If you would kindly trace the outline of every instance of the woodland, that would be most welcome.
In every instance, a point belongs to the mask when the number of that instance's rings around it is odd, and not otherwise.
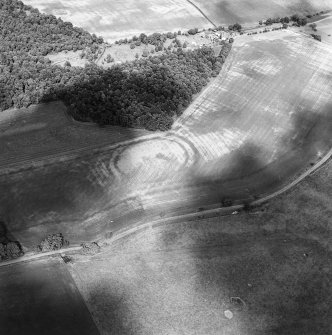
[[[210,78],[218,74],[231,48],[231,43],[223,42],[220,54],[216,56],[212,48],[206,47],[194,50],[187,50],[183,45],[171,50],[165,49],[164,53],[138,59],[134,61],[114,65],[106,69],[96,65],[93,61],[101,51],[104,40],[52,15],[43,14],[20,1],[12,0],[2,0],[0,4],[0,111],[12,108],[28,107],[29,105],[56,100],[62,100],[68,108],[69,113],[77,120],[95,122],[101,125],[116,125],[143,128],[150,130],[168,130],[173,122],[191,102],[193,98],[208,82]],[[82,54],[89,56],[91,61],[84,67],[73,67],[67,61],[66,66],[53,65],[47,57],[47,54],[66,50],[82,50]],[[136,42],[149,44],[149,38],[142,33]]]

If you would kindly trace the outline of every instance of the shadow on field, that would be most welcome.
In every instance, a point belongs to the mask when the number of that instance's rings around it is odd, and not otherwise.
[[[190,279],[195,278],[195,289],[207,306],[218,306],[218,315],[206,309],[202,315],[199,305],[196,307],[202,320],[208,319],[213,331],[199,331],[201,323],[197,324],[197,333],[211,334],[244,335],[269,334],[278,335],[290,334],[295,335],[323,335],[331,333],[332,281],[332,270],[329,265],[332,254],[315,242],[308,239],[303,239],[277,230],[268,232],[258,226],[252,227],[248,217],[238,217],[214,219],[210,221],[180,224],[178,228],[174,227],[171,233],[166,229],[161,238],[162,243],[160,247],[162,250],[173,249],[186,254],[179,263],[185,270],[187,258],[189,264],[195,263],[195,276],[191,274]],[[227,309],[233,313],[233,318],[228,320],[224,314]]]
[[[129,302],[125,302],[125,298],[126,292],[122,293],[118,293],[110,292],[109,288],[109,284],[103,285],[101,281],[96,281],[96,286],[89,291],[86,300],[89,307],[90,305],[92,310],[91,312],[98,327],[101,331],[101,333],[106,333],[112,335],[133,335],[137,334],[139,329],[141,328],[136,319],[135,315],[132,315],[131,311],[132,307]],[[94,312],[93,307],[98,305],[98,312]],[[134,303],[133,299],[130,303]]]
[[[293,115],[291,120],[292,126],[292,130],[290,133],[283,137],[283,145],[291,150],[298,151],[302,155],[308,156],[309,155],[315,155],[320,148],[327,150],[332,146],[332,103],[328,103],[319,113],[315,113],[310,109],[304,110],[299,106]]]
[[[264,160],[265,153],[263,149],[253,143],[247,142],[237,150],[217,160],[199,165],[199,168],[195,169],[194,176],[194,183],[198,185],[209,185],[209,190],[207,196],[215,203],[219,203],[228,202],[229,204],[237,202],[247,202],[256,199],[268,187],[275,187],[279,182],[278,171],[275,171],[274,167],[267,166]]]
[[[54,259],[39,260],[2,267],[0,267],[0,293],[1,297],[0,310],[0,315],[1,333],[11,335],[31,334],[38,335],[50,334],[55,335],[65,334],[72,335],[77,334],[98,335],[99,333],[82,298],[79,293],[74,282],[61,260]]]

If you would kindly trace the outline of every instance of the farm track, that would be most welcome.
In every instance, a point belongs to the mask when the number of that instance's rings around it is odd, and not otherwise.
[[[162,225],[195,220],[202,218],[212,217],[217,215],[220,216],[232,216],[232,212],[242,210],[245,206],[242,204],[226,207],[220,207],[216,204],[215,208],[211,208],[198,211],[196,209],[190,213],[180,215],[168,216],[141,224],[136,227],[131,228],[117,232],[113,236],[110,242],[114,243],[114,242],[144,229],[151,228]],[[327,154],[322,159],[292,182],[277,191],[265,196],[261,199],[251,202],[251,206],[258,206],[271,200],[289,191],[303,181],[305,178],[314,173],[324,166],[332,157],[332,147]],[[69,247],[54,251],[37,254],[28,254],[20,258],[12,260],[0,262],[0,267],[6,266],[23,262],[26,262],[42,258],[51,257],[55,255],[74,252],[78,252],[83,248],[77,244]],[[209,206],[213,207],[213,205]]]
[[[187,0],[187,2],[198,10],[204,18],[210,22],[216,29],[217,27],[217,26],[203,11],[195,4],[191,1],[189,0]]]

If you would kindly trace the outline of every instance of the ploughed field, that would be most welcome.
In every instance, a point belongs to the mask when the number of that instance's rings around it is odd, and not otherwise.
[[[79,1],[55,1],[27,0],[25,3],[37,8],[43,13],[52,14],[87,30],[91,33],[103,36],[103,38],[109,42],[119,39],[132,36],[136,34],[138,35],[142,32],[149,33],[168,31],[175,31],[183,29],[189,29],[194,27],[207,28],[213,26],[195,7],[185,0],[172,0],[166,2],[162,0],[129,0],[123,1],[119,0],[105,1],[101,0],[93,1],[89,0]]]
[[[260,20],[266,19],[270,17],[280,17],[289,16],[295,13],[304,14],[312,14],[323,10],[332,9],[332,4],[330,0],[286,0],[288,1],[282,0],[192,0],[192,2],[200,8],[205,14],[210,19],[216,24],[234,24],[235,22],[244,23],[256,23]]]
[[[0,216],[8,223],[8,228],[25,246],[35,245],[46,233],[60,231],[72,242],[96,238],[107,230],[118,230],[157,218],[186,212],[220,203],[226,199],[242,201],[259,197],[280,187],[323,156],[331,147],[332,119],[331,113],[332,103],[332,52],[329,46],[288,31],[278,31],[267,34],[239,37],[219,76],[199,95],[168,132],[139,136],[133,132],[131,140],[115,143],[114,133],[110,132],[110,147],[101,153],[66,162],[61,162],[0,177]],[[71,142],[72,133],[68,132],[66,137],[59,140],[58,148],[65,147]],[[33,132],[15,133],[16,140],[22,136],[33,136]],[[85,146],[83,137],[81,142],[74,142],[78,149]],[[84,127],[87,138],[95,129]]]

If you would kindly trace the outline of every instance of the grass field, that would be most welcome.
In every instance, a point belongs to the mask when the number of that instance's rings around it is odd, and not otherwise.
[[[332,204],[330,200],[332,189],[332,161],[287,194],[276,199],[268,205],[248,213],[181,223],[157,225],[113,243],[101,254],[88,258],[79,256],[74,257],[69,269],[91,312],[102,334],[211,334],[239,335],[260,334],[325,335],[330,333],[331,326],[332,288],[331,254]],[[230,297],[240,297],[246,304],[245,308],[230,303]],[[232,310],[233,318],[228,320],[223,313],[227,310]]]
[[[75,284],[61,259],[51,258],[18,264],[14,266],[0,267],[0,293],[1,297],[0,306],[0,315],[1,333],[9,335],[34,334],[50,334],[55,335],[64,334],[73,335],[77,334],[95,335],[99,334],[97,329],[91,318],[88,310]]]
[[[308,0],[304,1],[300,0],[207,0],[193,0],[192,2],[196,4],[215,24],[234,24],[236,21],[243,24],[248,23],[258,23],[259,20],[279,16],[289,16],[294,13],[305,14],[312,14],[323,10],[332,9],[332,4],[330,0]]]
[[[122,1],[118,0],[106,1],[101,0],[95,1],[88,0],[80,1],[59,1],[27,0],[25,3],[33,6],[45,13],[52,14],[83,28],[102,37],[109,42],[122,38],[136,35],[142,32],[148,33],[170,31],[177,31],[183,29],[189,29],[197,26],[200,28],[211,27],[211,23],[203,17],[199,11],[185,0],[181,0],[177,1],[173,0],[166,2],[162,0],[130,0]]]
[[[321,36],[322,42],[323,43],[332,44],[332,16],[330,12],[329,14],[325,15],[319,20],[314,22],[317,26],[317,30],[316,32],[312,30],[308,24],[307,26],[302,28],[301,30],[309,34],[317,34]]]
[[[171,215],[218,203],[225,197],[242,201],[255,198],[280,187],[322,157],[331,147],[331,128],[332,52],[329,46],[295,33],[278,31],[265,34],[238,37],[220,75],[198,97],[177,121],[171,131],[143,136],[126,129],[117,142],[117,134],[105,128],[99,134],[109,138],[110,149],[98,155],[83,157],[67,163],[59,163],[8,176],[3,175],[0,180],[0,215],[20,241],[28,246],[35,244],[49,231],[62,231],[72,242],[99,236],[105,230],[115,230],[166,215]],[[40,148],[46,140],[53,141],[46,131],[48,125],[37,132],[41,135],[28,145],[23,144],[36,132],[23,132],[18,122],[4,131],[12,131],[11,136],[2,137],[2,146],[7,147],[5,139],[15,142],[16,155],[8,149],[7,157],[14,157],[17,164],[22,160],[46,155]],[[57,128],[62,135],[56,147],[57,154],[64,150],[66,157],[69,145],[73,150],[87,147],[85,141],[95,141],[99,128],[77,127],[77,140],[73,140],[74,130],[64,131],[62,125]],[[126,135],[129,140],[121,144]]]

